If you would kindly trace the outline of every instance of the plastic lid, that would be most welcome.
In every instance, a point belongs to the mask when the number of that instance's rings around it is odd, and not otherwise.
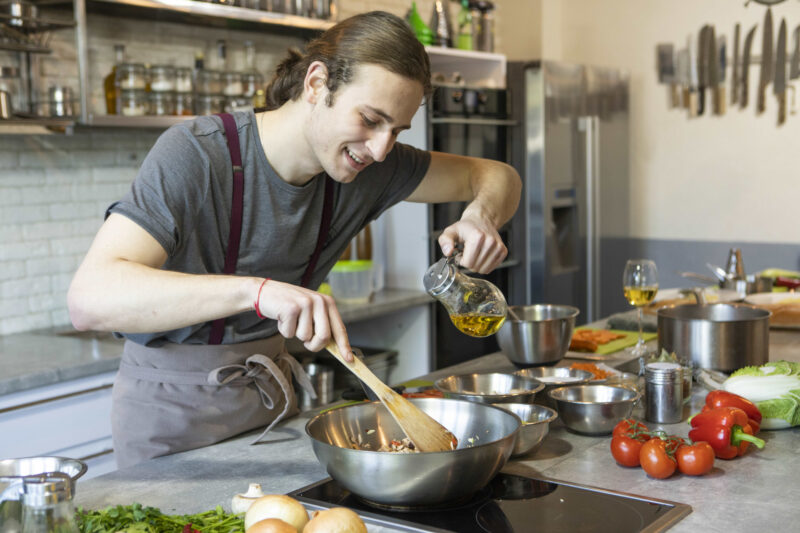
[[[341,260],[336,262],[332,270],[334,272],[360,272],[370,270],[373,266],[373,260]]]

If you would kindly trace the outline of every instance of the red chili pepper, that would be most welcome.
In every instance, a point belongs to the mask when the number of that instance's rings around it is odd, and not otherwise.
[[[735,407],[745,411],[749,419],[754,434],[759,433],[762,414],[756,405],[751,401],[739,395],[722,390],[715,390],[708,393],[706,397],[705,405],[702,410],[704,411],[719,407]]]
[[[752,443],[760,449],[764,448],[764,441],[754,436],[746,413],[741,409],[733,407],[718,407],[699,413],[691,418],[691,425],[694,429],[689,432],[689,437],[693,442],[706,441],[713,447],[716,457],[723,459],[730,459],[744,454],[749,444]]]

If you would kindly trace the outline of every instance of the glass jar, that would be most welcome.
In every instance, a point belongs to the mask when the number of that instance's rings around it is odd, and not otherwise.
[[[468,276],[461,271],[455,263],[457,255],[453,255],[442,258],[427,270],[423,278],[423,283],[426,291],[442,303],[447,310],[454,325],[462,332],[475,337],[484,337],[497,333],[506,318],[507,310],[506,299],[500,290],[489,281]]]
[[[145,90],[147,82],[146,69],[145,64],[133,63],[124,63],[117,66],[116,75],[116,85],[119,89],[124,90],[140,89]]]
[[[132,90],[120,90],[117,103],[117,111],[119,115],[126,116],[142,116],[147,114],[148,105],[147,94],[145,90],[141,89],[136,89]]]
[[[204,95],[216,95],[222,93],[222,84],[221,73],[218,71],[204,69],[197,72],[197,82],[196,93]]]
[[[257,90],[264,88],[264,78],[259,72],[247,72],[242,75],[242,95],[251,98],[255,96]]]
[[[72,494],[69,476],[59,473],[51,473],[46,475],[25,477],[23,487],[22,533],[80,533],[75,518],[75,512],[72,500]]]
[[[224,102],[224,96],[216,94],[201,94],[197,96],[195,109],[197,115],[208,115],[223,112]]]
[[[189,68],[175,68],[175,91],[179,93],[190,93],[193,91],[192,78],[192,70]]]
[[[176,82],[176,73],[174,67],[163,65],[156,65],[151,67],[149,72],[150,86],[150,90],[153,92],[170,92],[175,90]]]
[[[0,68],[0,90],[7,92],[11,105],[11,111],[16,111],[23,112],[27,111],[27,104],[22,86],[21,80],[18,69],[14,67],[4,67]]]
[[[173,115],[175,114],[176,106],[176,98],[174,92],[156,92],[154,91],[149,93],[149,103],[148,114],[160,116]]]
[[[191,93],[176,93],[175,108],[175,115],[188,116],[194,115],[194,105],[193,98]]]
[[[243,91],[242,76],[240,72],[230,71],[223,73],[222,78],[223,83],[222,88],[222,92],[225,96],[232,97],[237,97],[242,95]]]

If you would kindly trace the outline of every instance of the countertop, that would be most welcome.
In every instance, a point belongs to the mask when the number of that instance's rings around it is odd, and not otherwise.
[[[713,472],[703,477],[676,475],[666,480],[651,479],[639,468],[630,469],[618,466],[609,453],[610,437],[588,437],[568,432],[560,421],[556,419],[541,447],[533,454],[509,462],[504,468],[506,472],[543,477],[687,504],[692,507],[692,512],[673,527],[675,532],[784,531],[795,530],[797,513],[790,511],[795,504],[797,491],[794,473],[800,472],[800,455],[796,452],[800,436],[800,428],[761,432],[760,436],[767,441],[764,449],[730,461],[716,460]],[[307,412],[282,423],[274,429],[265,443],[251,446],[254,432],[208,447],[160,458],[78,483],[76,504],[93,509],[116,504],[138,502],[172,513],[196,513],[221,505],[229,510],[232,495],[245,491],[249,483],[258,482],[267,493],[286,493],[327,477],[327,473],[314,456],[309,438],[304,434],[304,425],[315,412]],[[513,366],[502,353],[495,353],[425,376],[431,379],[459,372],[513,370]],[[771,346],[771,360],[797,356],[800,346],[800,332],[780,332],[777,343]],[[695,383],[691,402],[684,414],[699,411],[707,392]],[[687,436],[689,426],[685,423],[660,426],[668,433]],[[370,525],[370,533],[380,533],[397,530]],[[611,362],[617,364],[627,360],[623,355]],[[641,419],[642,411],[634,411],[634,416]]]
[[[28,390],[113,371],[118,368],[124,342],[109,333],[95,332],[80,332],[70,328],[43,330],[0,336],[0,396]],[[353,323],[408,308],[433,302],[433,298],[423,291],[388,289],[375,293],[370,302],[362,304],[338,304],[338,308],[345,323]]]

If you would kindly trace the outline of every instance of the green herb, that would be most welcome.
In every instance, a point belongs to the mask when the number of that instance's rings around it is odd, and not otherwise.
[[[119,505],[100,510],[89,511],[79,508],[76,513],[76,520],[81,533],[191,533],[195,532],[206,533],[227,533],[244,532],[243,514],[228,514],[219,505],[213,510],[191,515],[168,515],[153,507],[145,507],[138,503],[130,505]]]

